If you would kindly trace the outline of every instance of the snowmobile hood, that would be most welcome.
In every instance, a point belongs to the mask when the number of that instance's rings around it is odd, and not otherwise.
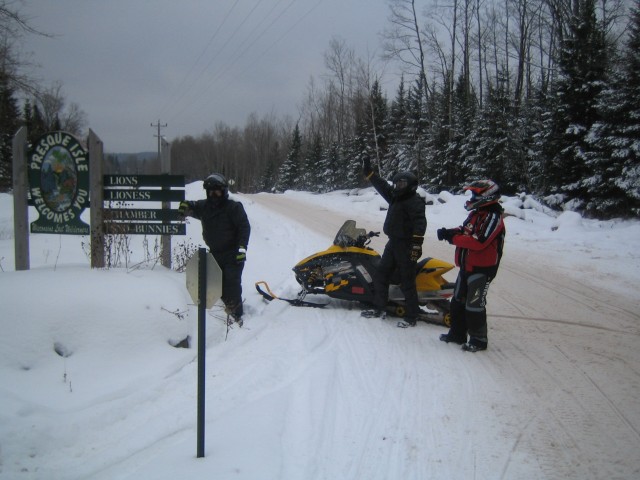
[[[366,248],[352,247],[341,247],[333,245],[325,250],[314,254],[303,259],[296,264],[294,268],[301,266],[310,261],[315,259],[326,255],[337,254],[351,253],[368,255],[373,257],[377,257],[380,255],[374,250]]]

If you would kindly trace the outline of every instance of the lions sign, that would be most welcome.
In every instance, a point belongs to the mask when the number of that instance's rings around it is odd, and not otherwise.
[[[31,198],[40,218],[31,223],[31,233],[41,233],[86,235],[90,234],[90,227],[79,218],[89,201],[89,170],[88,153],[73,135],[61,131],[46,133],[34,143],[29,153],[28,170]]]

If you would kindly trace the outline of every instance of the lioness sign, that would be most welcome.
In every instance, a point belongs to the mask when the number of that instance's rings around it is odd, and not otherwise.
[[[40,217],[30,225],[31,233],[40,233],[86,235],[90,234],[90,227],[79,218],[89,201],[89,170],[88,153],[75,137],[65,132],[50,132],[37,139],[29,153],[28,164],[28,171],[31,197],[34,205]]]

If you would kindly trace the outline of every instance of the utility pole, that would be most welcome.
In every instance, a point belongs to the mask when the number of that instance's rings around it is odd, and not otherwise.
[[[160,165],[161,159],[161,128],[163,128],[169,126],[165,123],[166,124],[161,124],[159,118],[156,124],[152,123],[151,122],[151,127],[156,127],[157,129],[157,134],[153,136],[157,137],[158,141],[157,152],[157,157],[158,165]],[[169,173],[167,172],[162,172],[165,173]]]
[[[159,118],[156,124],[151,123],[151,126],[157,128],[157,135],[155,135],[158,140],[158,155],[157,159],[161,174],[170,174],[170,156],[169,145],[161,134],[161,128],[167,127],[167,124],[161,124]],[[171,235],[163,235],[161,238],[161,264],[167,268],[171,268]],[[162,210],[170,210],[171,206],[170,202],[162,202]],[[163,142],[166,146],[165,151],[165,155],[162,154],[162,147]]]

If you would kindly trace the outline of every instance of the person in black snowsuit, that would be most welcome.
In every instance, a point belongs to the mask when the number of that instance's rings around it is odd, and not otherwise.
[[[393,187],[385,180],[375,173],[371,166],[369,158],[365,158],[363,164],[363,175],[389,204],[383,228],[388,240],[378,267],[374,276],[374,309],[362,311],[364,317],[379,317],[384,316],[388,300],[389,285],[394,271],[399,272],[400,286],[405,299],[405,317],[398,323],[399,327],[415,326],[420,312],[416,284],[416,263],[422,255],[422,245],[427,225],[424,200],[416,193],[418,182],[417,177],[411,172],[400,172],[393,176]]]
[[[190,216],[201,221],[203,238],[210,251],[223,273],[222,299],[230,321],[235,321],[242,327],[243,320],[242,287],[241,283],[250,233],[250,224],[242,203],[229,199],[228,183],[223,175],[216,173],[205,178],[203,185],[207,198],[203,200],[181,202],[179,206],[180,213],[185,216]]]
[[[463,350],[473,352],[486,350],[488,346],[488,336],[486,306],[487,293],[491,282],[497,274],[503,251],[506,232],[503,217],[503,208],[499,205],[500,193],[498,185],[491,180],[478,180],[463,188],[472,192],[470,200],[465,203],[465,209],[470,212],[462,225],[454,228],[440,228],[437,232],[438,239],[456,245],[455,262],[459,269],[450,308],[451,325],[448,333],[440,335],[440,341],[462,345]]]

